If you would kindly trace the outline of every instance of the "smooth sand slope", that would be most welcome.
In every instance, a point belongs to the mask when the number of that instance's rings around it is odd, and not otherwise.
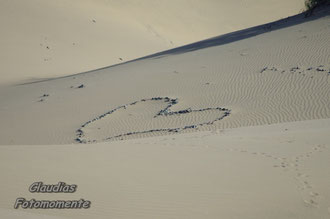
[[[156,218],[181,218],[286,219],[298,218],[303,219],[319,218],[325,219],[330,217],[330,175],[328,170],[330,159],[330,7],[314,11],[316,15],[306,18],[302,15],[206,40],[127,63],[84,73],[31,83],[0,87],[0,218]],[[14,210],[13,206],[17,197],[42,200],[73,200],[82,198],[92,201],[91,209],[71,210]],[[27,190],[31,184],[38,181],[50,184],[61,182],[78,185],[77,192],[68,194],[45,194],[31,193]]]
[[[123,62],[167,49],[237,30],[268,22],[295,14],[303,9],[303,0],[276,0],[266,1],[252,0],[238,1],[225,0],[201,1],[182,0],[178,1],[146,0],[123,0],[119,1],[99,0],[56,0],[0,0],[0,25],[1,29],[0,50],[0,84],[11,84],[23,81],[30,81],[62,75],[67,75],[90,70]]]
[[[261,125],[301,120],[330,118],[330,84],[329,7],[307,19],[302,15],[271,24],[265,25],[201,42],[153,57],[88,73],[41,82],[0,88],[0,113],[2,121],[0,125],[0,144],[65,144],[83,141],[97,142],[157,135],[200,130],[213,130],[217,128],[233,128],[242,126]]]
[[[326,119],[262,126],[250,127],[175,135],[88,145],[1,146],[0,161],[0,215],[4,218],[44,218],[48,215],[66,218],[151,218],[179,218],[213,218],[254,219],[258,218],[281,219],[295,218],[303,219],[320,218],[325,219],[330,217],[330,191],[329,187],[330,175],[328,169],[330,157],[330,120]],[[87,210],[14,210],[13,206],[17,197],[41,200],[73,200],[82,198],[92,201],[92,207]],[[55,184],[60,181],[78,185],[77,192],[72,194],[33,194],[28,192],[28,188],[34,181],[42,181],[48,184]]]

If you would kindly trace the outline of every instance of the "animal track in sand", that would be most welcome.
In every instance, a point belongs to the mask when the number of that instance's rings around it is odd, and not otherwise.
[[[309,175],[301,171],[300,164],[302,160],[308,159],[316,153],[321,153],[327,147],[324,145],[315,145],[308,151],[302,154],[300,154],[290,158],[286,157],[281,157],[270,154],[271,153],[250,151],[246,149],[230,148],[229,151],[243,153],[255,156],[261,156],[276,161],[276,164],[273,165],[274,168],[281,168],[285,171],[292,175],[295,180],[303,201],[307,207],[319,207],[320,197],[319,199],[320,193],[316,192],[311,182]]]
[[[189,108],[182,110],[172,110],[178,103],[178,99],[174,99],[167,97],[156,97],[149,99],[145,99],[117,107],[83,124],[76,132],[77,137],[75,140],[79,143],[89,143],[119,139],[129,136],[140,135],[147,135],[153,133],[175,133],[189,129],[197,129],[202,126],[211,125],[215,122],[225,118],[230,114],[230,110],[222,107],[194,109]]]

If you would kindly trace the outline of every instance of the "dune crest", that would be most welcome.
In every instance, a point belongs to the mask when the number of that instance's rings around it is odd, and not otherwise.
[[[329,6],[316,11],[313,16],[306,18],[302,14],[276,22],[228,34],[174,49],[151,57],[147,57],[124,64],[70,76],[10,87],[0,87],[1,114],[0,133],[0,144],[59,144],[78,143],[74,139],[78,137],[76,131],[86,122],[120,106],[150,97],[174,97],[179,99],[180,103],[171,107],[172,111],[224,107],[230,110],[230,116],[222,120],[216,121],[209,125],[204,125],[187,131],[200,131],[261,125],[305,120],[330,118],[330,96],[329,29]],[[173,121],[162,116],[156,119],[151,118],[167,104],[161,102],[154,105],[153,113],[134,107],[130,108],[131,114],[143,112],[147,122],[131,121],[123,109],[87,126],[84,131],[88,134],[87,141],[101,141],[111,137],[122,135],[119,139],[136,138],[170,133],[167,131],[142,133],[145,131],[181,128],[212,121],[223,114],[211,115],[210,111],[189,113],[181,116],[186,118]],[[201,113],[205,113],[205,119],[200,119]],[[150,101],[140,106],[152,105]],[[120,121],[120,114],[126,118]]]
[[[69,0],[31,0],[27,1],[17,0],[1,0],[0,5],[0,23],[1,29],[0,54],[0,84],[14,84],[74,74],[120,63],[179,46],[219,35],[286,17],[297,13],[303,9],[303,4],[301,0],[278,0],[269,2],[255,0],[241,1],[237,2],[229,0],[213,1],[197,1],[183,0],[179,1],[121,0]],[[243,2],[244,8],[240,6]]]
[[[0,143],[0,218],[136,219],[243,219],[300,219],[329,218],[330,214],[330,31],[330,6],[318,7],[309,14],[303,13],[279,20],[283,16],[296,12],[303,0],[124,0],[0,0],[0,26],[5,29],[0,37]],[[67,203],[78,203],[77,209],[65,210]],[[79,209],[83,202],[89,204]]]

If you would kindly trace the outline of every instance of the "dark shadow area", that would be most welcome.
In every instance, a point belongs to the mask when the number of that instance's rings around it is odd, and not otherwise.
[[[200,41],[190,44],[172,49],[161,52],[144,57],[135,60],[133,61],[140,60],[150,58],[156,58],[160,56],[172,55],[185,53],[206,48],[211,47],[222,45],[245,39],[276,30],[283,29],[291,26],[298,25],[303,23],[308,22],[330,15],[330,7],[325,7],[314,11],[314,14],[306,18],[306,12],[293,16],[273,22],[241,30],[222,35],[212,38]]]
[[[155,59],[170,55],[175,55],[194,51],[226,44],[242,40],[253,37],[258,35],[277,30],[301,24],[322,18],[330,15],[330,6],[323,6],[314,10],[312,15],[306,16],[308,12],[303,12],[299,14],[283,19],[269,23],[252,27],[211,38],[168,50],[157,53],[139,58],[129,61],[97,69],[66,76],[54,78],[50,78],[43,80],[36,81],[19,84],[20,85],[30,84],[42,82],[52,80],[71,77],[82,74],[85,74],[109,68],[133,62],[148,59]]]

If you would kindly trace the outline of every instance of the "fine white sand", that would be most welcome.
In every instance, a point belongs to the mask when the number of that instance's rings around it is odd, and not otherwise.
[[[0,185],[0,208],[11,210],[17,197],[34,198],[38,200],[68,200],[84,198],[92,202],[91,208],[82,210],[17,210],[11,214],[21,212],[23,216],[15,218],[26,218],[32,214],[45,214],[71,218],[224,218],[268,218],[272,219],[285,218],[328,218],[330,214],[330,194],[329,185],[330,175],[328,169],[330,157],[330,119],[325,119],[263,126],[249,127],[157,137],[88,145],[1,146],[0,161],[1,178]],[[34,181],[42,181],[49,184],[55,184],[61,181],[78,185],[77,192],[72,194],[33,194],[28,192],[28,188]],[[0,215],[4,211],[0,209]]]
[[[9,27],[17,22],[27,23],[26,29],[12,29],[15,33],[5,31],[2,37],[1,63],[0,108],[0,218],[236,218],[274,218],[330,218],[330,175],[328,169],[330,158],[330,28],[330,7],[316,9],[314,15],[307,18],[300,15],[248,29],[244,28],[274,20],[298,12],[301,5],[291,2],[283,8],[284,1],[271,1],[258,4],[256,0],[244,1],[246,8],[235,7],[238,15],[228,11],[236,5],[231,1],[196,1],[194,5],[182,0],[181,4],[140,1],[88,1],[56,2],[32,0],[28,3],[21,1],[1,1],[1,9],[7,16],[21,15],[7,23]],[[71,200],[83,198],[92,201],[91,209],[71,210],[14,210],[13,206],[17,197],[42,200]],[[39,194],[28,192],[29,185],[38,180],[52,185],[61,182],[78,185],[77,193]],[[44,56],[43,48],[52,51],[56,44],[59,48],[48,65],[40,64],[40,57]],[[220,28],[225,32],[241,30],[205,40],[198,41],[221,33]],[[153,53],[159,53],[130,62],[125,61]],[[84,43],[72,45],[73,39],[77,36]],[[15,39],[21,43],[21,52],[18,46],[11,46]],[[71,73],[94,69],[98,70],[65,76]],[[120,61],[124,63],[115,66],[100,68]],[[46,32],[42,25],[52,27],[52,32]],[[206,19],[227,18],[222,20],[210,22]],[[193,41],[197,42],[181,47],[175,47]],[[76,50],[68,47],[86,45]],[[41,21],[39,12],[47,15]],[[74,31],[69,24],[78,25]],[[48,78],[56,75],[65,75],[57,78]],[[32,46],[35,42],[40,51]],[[217,8],[223,13],[215,13]],[[174,18],[172,14],[183,16]],[[197,20],[189,20],[190,15]]]
[[[12,84],[18,81],[31,81],[39,79],[82,72],[126,61],[156,52],[237,30],[268,22],[296,14],[304,8],[302,0],[273,0],[263,1],[255,0],[235,1],[227,0],[215,1],[211,0],[203,1],[182,0],[178,1],[126,0],[56,0],[0,0],[0,25],[1,29],[0,48],[0,84]]]
[[[217,128],[233,128],[243,126],[261,125],[293,121],[326,118],[330,117],[330,80],[329,13],[328,7],[308,19],[301,15],[292,18],[196,43],[188,46],[179,48],[148,58],[87,73],[51,80],[8,87],[4,86],[0,87],[1,116],[0,131],[0,144],[62,144],[75,143],[76,137],[83,141],[100,142],[107,139],[113,140],[142,137],[173,133],[178,127],[180,132],[186,132],[200,130],[213,130]],[[177,101],[168,108],[170,114],[157,116],[157,112],[165,109],[168,104],[165,99],[151,100],[160,97]],[[179,111],[188,109],[193,111],[183,114],[172,114]],[[226,109],[221,112],[215,108]],[[222,114],[230,112],[224,118]],[[196,124],[194,128],[185,128]]]

